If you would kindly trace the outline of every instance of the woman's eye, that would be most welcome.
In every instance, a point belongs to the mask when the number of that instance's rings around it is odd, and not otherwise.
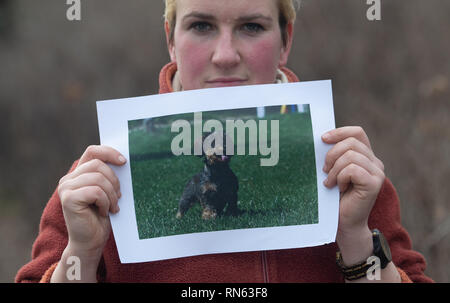
[[[206,22],[195,22],[189,27],[192,29],[193,29],[198,32],[203,33],[210,31],[212,28],[211,24],[210,24]]]
[[[259,24],[255,23],[248,23],[243,25],[243,29],[248,32],[253,33],[257,33],[265,29]]]

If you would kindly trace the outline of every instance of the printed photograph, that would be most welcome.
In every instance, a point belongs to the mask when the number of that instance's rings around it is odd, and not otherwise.
[[[305,104],[290,105],[192,113],[128,121],[129,147],[133,194],[139,238],[146,239],[183,234],[240,229],[313,224],[318,223],[318,198],[314,143],[309,105]]]

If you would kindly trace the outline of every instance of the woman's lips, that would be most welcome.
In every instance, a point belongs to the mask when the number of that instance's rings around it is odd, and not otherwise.
[[[219,87],[236,86],[244,84],[247,80],[246,79],[238,78],[217,78],[215,79],[206,81],[206,83],[210,86],[215,87]]]

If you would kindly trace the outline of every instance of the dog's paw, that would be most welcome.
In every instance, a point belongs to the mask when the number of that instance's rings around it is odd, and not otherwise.
[[[211,220],[216,218],[217,214],[216,212],[210,209],[205,209],[202,214],[202,219],[207,220]]]

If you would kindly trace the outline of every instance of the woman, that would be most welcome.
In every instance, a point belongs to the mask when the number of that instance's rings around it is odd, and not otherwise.
[[[324,186],[331,188],[337,185],[341,193],[337,242],[319,247],[274,251],[210,255],[138,264],[120,264],[107,213],[119,213],[120,183],[108,164],[121,166],[127,161],[117,151],[106,146],[90,146],[73,166],[69,173],[60,180],[59,185],[43,214],[39,235],[33,247],[33,260],[19,271],[15,281],[65,282],[68,278],[66,274],[72,265],[71,256],[77,256],[81,262],[81,282],[140,282],[162,281],[183,282],[301,282],[318,281],[341,282],[346,281],[365,282],[370,281],[364,273],[357,276],[342,275],[341,268],[352,268],[376,253],[377,246],[371,229],[376,227],[388,238],[393,260],[386,260],[379,278],[383,282],[431,281],[423,273],[425,262],[422,256],[412,250],[409,236],[400,224],[398,198],[390,182],[385,177],[383,164],[372,152],[369,139],[361,127],[344,127],[323,134],[323,142],[336,145],[326,155],[324,171],[329,174]],[[202,88],[298,81],[297,77],[285,67],[292,44],[295,15],[294,0],[166,0],[165,28],[171,61],[160,73],[160,93]],[[336,250],[340,252],[340,268],[335,261]]]

